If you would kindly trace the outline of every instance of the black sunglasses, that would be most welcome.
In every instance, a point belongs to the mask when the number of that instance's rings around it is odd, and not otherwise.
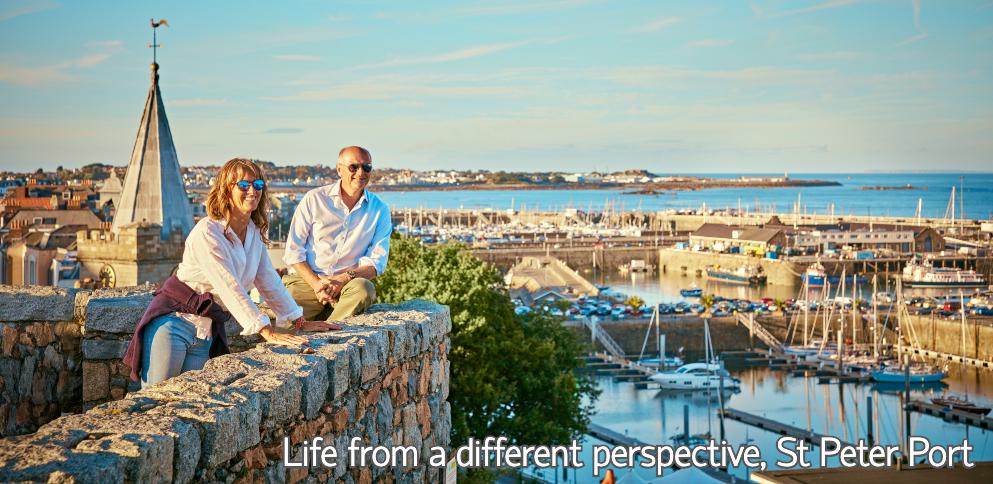
[[[350,173],[354,173],[361,167],[363,171],[367,173],[371,172],[373,168],[371,163],[365,163],[363,164],[352,164],[346,165]]]
[[[246,180],[242,180],[234,183],[241,191],[248,191],[250,187],[254,187],[256,191],[262,191],[266,185],[266,181],[259,179],[250,182]]]

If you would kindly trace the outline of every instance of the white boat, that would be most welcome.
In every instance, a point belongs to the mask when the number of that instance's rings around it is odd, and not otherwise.
[[[719,389],[722,385],[721,378],[723,378],[723,388],[739,388],[741,381],[734,378],[718,363],[710,363],[698,362],[684,365],[672,371],[660,372],[649,377],[652,381],[658,383],[662,389],[698,390],[703,389]]]
[[[967,270],[955,268],[934,267],[930,260],[921,260],[915,257],[908,262],[903,271],[903,283],[911,287],[981,287],[987,285],[982,275],[973,270]]]

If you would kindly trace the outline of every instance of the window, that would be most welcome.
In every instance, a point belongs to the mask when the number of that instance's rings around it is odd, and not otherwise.
[[[33,255],[28,257],[28,266],[27,283],[30,285],[37,285],[37,263],[35,258]]]

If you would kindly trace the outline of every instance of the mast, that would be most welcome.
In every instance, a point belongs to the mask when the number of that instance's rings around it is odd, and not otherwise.
[[[961,323],[961,345],[960,356],[965,357],[966,351],[966,325],[965,308],[963,290],[959,288]]]
[[[964,230],[965,219],[964,206],[964,177],[960,175],[960,188],[959,192],[960,208],[959,212],[960,224],[960,236]]]
[[[873,275],[873,293],[872,298],[873,310],[872,323],[873,345],[873,356],[878,359],[878,333],[879,329],[878,320],[878,303],[876,298],[877,290],[877,279],[878,275]]]
[[[805,278],[804,285],[805,294],[804,295],[804,318],[803,341],[803,346],[806,348],[808,344],[808,325],[809,307],[810,303],[809,298],[809,277]]]

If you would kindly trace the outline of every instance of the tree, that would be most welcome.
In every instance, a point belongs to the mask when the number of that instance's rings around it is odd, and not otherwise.
[[[463,445],[469,437],[505,436],[517,444],[565,444],[585,432],[598,391],[590,378],[575,375],[585,348],[576,335],[560,324],[560,319],[541,312],[520,317],[516,316],[497,269],[475,257],[465,246],[452,242],[444,245],[428,247],[411,238],[395,236],[391,244],[390,269],[377,279],[377,292],[382,302],[394,303],[419,297],[449,306],[452,319],[450,360],[451,372],[449,401],[452,407],[452,446]]]
[[[716,301],[713,295],[707,294],[702,296],[700,300],[701,304],[705,307],[705,312],[709,314],[713,306],[715,305]]]
[[[633,295],[626,300],[625,304],[631,307],[635,311],[639,311],[644,304],[643,299],[638,296]]]

